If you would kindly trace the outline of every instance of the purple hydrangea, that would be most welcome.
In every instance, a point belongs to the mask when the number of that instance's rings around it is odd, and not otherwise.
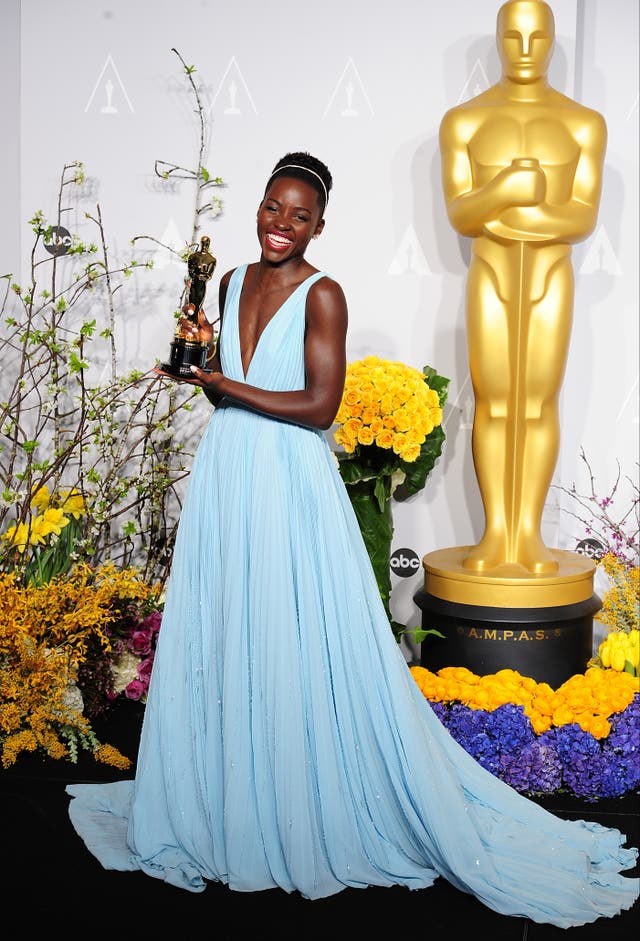
[[[442,724],[446,726],[447,724],[448,706],[446,703],[434,701],[434,702],[429,701],[429,704],[432,710],[436,715]]]
[[[605,744],[618,754],[626,756],[637,768],[640,760],[640,693],[636,693],[633,702],[622,712],[616,714],[610,718],[611,730]]]
[[[533,742],[535,735],[529,719],[525,714],[523,705],[503,704],[488,714],[486,727],[488,734],[494,738],[501,753],[506,752],[513,754]]]
[[[453,703],[450,708],[444,724],[455,739],[487,770],[496,774],[499,762],[499,757],[495,740],[487,734],[486,728],[490,713],[483,710],[474,710],[459,703]]]
[[[518,791],[527,794],[550,794],[563,790],[571,791],[574,795],[590,800],[606,797],[618,797],[640,786],[640,694],[636,694],[632,703],[622,712],[610,717],[611,731],[606,739],[598,740],[575,724],[563,725],[536,736],[522,705],[506,704],[491,712],[472,709],[460,703],[431,703],[434,712],[453,737],[485,768]]]
[[[503,753],[500,764],[499,777],[519,792],[533,794],[551,794],[559,790],[562,784],[562,764],[552,741],[542,736],[524,745],[519,751]]]

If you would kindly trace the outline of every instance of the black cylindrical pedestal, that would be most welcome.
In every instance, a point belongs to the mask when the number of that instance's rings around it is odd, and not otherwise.
[[[161,364],[162,369],[174,376],[184,378],[194,378],[191,369],[192,365],[207,373],[213,372],[206,364],[208,347],[207,342],[193,341],[182,338],[176,338],[171,343],[169,361]]]
[[[422,626],[423,630],[438,629],[445,637],[427,636],[421,646],[421,665],[434,672],[446,666],[465,667],[477,675],[489,675],[504,669],[512,669],[539,682],[546,682],[555,689],[573,675],[584,672],[592,655],[593,631],[593,616],[601,607],[600,599],[595,594],[586,600],[571,604],[532,608],[494,607],[461,603],[441,599],[421,589],[413,597],[422,612]]]

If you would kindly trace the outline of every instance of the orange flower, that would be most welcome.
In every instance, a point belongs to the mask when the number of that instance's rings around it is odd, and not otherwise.
[[[539,683],[512,670],[504,670],[480,677],[463,667],[444,667],[436,674],[414,667],[412,673],[425,697],[431,701],[448,702],[458,701],[475,710],[492,711],[504,704],[522,705],[535,733],[539,735],[553,727],[576,723],[596,738],[605,738],[610,732],[609,717],[626,709],[631,703],[637,690],[637,678],[629,674],[592,668],[569,679],[555,692],[547,683]]]

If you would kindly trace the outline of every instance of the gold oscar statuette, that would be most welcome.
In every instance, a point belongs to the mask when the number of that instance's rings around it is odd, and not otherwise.
[[[505,666],[556,684],[584,668],[591,652],[592,616],[601,604],[593,592],[594,562],[578,553],[547,547],[542,536],[542,516],[557,461],[560,442],[559,398],[567,360],[573,319],[574,285],[571,247],[591,234],[597,221],[607,134],[603,116],[551,87],[547,74],[556,38],[553,12],[545,0],[506,0],[498,10],[495,36],[502,70],[498,83],[445,112],[439,131],[443,192],[449,221],[457,233],[472,242],[465,297],[469,370],[475,400],[471,447],[484,513],[484,529],[477,544],[437,549],[423,557],[424,587],[414,598],[423,611],[423,626],[449,631],[442,659],[486,673]],[[435,652],[432,664],[443,666]]]
[[[496,85],[447,111],[440,125],[440,142],[443,188],[449,221],[458,233],[471,239],[472,252],[466,290],[466,321],[470,371],[475,399],[472,452],[485,515],[485,529],[478,544],[469,548],[460,562],[471,573],[488,573],[509,567],[515,577],[558,574],[561,559],[544,544],[541,532],[542,514],[559,453],[560,430],[558,401],[566,365],[573,318],[574,284],[571,256],[572,245],[586,238],[594,229],[598,214],[607,129],[602,116],[549,86],[548,69],[554,47],[555,27],[552,11],[544,0],[509,0],[499,8],[496,35],[503,75]]]
[[[192,324],[197,328],[199,323],[199,314],[203,307],[207,284],[214,272],[217,259],[209,252],[210,240],[209,236],[203,236],[198,250],[188,256],[188,299],[183,308],[184,316],[182,320]],[[192,378],[191,366],[195,366],[205,372],[211,372],[206,363],[208,352],[208,344],[198,340],[179,322],[170,345],[170,354],[169,361],[161,364],[162,370],[176,377]]]

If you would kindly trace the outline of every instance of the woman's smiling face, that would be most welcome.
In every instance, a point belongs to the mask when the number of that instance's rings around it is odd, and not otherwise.
[[[267,261],[279,261],[293,256],[298,257],[303,255],[312,237],[322,231],[324,223],[320,216],[319,198],[314,186],[300,179],[282,175],[276,177],[269,185],[264,197],[259,206],[257,216],[257,233],[263,256]]]

